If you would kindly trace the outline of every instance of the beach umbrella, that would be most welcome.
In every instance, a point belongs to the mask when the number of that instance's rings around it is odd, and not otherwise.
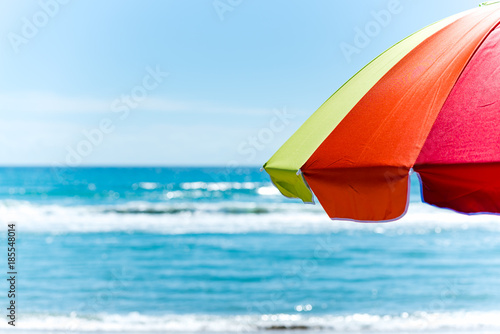
[[[376,58],[353,77],[325,102],[271,158],[264,166],[273,182],[283,195],[309,202],[313,201],[313,193],[331,218],[361,221],[387,221],[397,219],[404,215],[408,206],[409,176],[412,172],[418,173],[422,184],[423,202],[467,214],[500,213],[500,5],[490,2],[468,11],[442,20],[419,31],[400,42]]]

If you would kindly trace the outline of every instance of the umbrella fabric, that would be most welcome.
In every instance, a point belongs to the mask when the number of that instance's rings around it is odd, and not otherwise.
[[[408,37],[378,57],[352,78],[321,106],[264,166],[274,183],[284,196],[300,198],[305,202],[313,202],[312,190],[330,217],[366,221],[381,221],[397,219],[406,213],[408,201],[409,174],[412,169],[419,173],[422,183],[424,202],[465,213],[500,212],[500,50],[500,4],[482,7],[459,14],[436,23]]]

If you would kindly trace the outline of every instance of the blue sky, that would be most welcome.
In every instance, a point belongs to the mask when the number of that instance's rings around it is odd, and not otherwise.
[[[74,166],[97,165],[260,165],[340,86],[375,56],[411,33],[442,18],[477,6],[479,1],[381,0],[341,1],[333,0],[110,0],[104,1],[92,0],[0,0],[0,149],[1,165],[65,165]],[[374,12],[383,17],[364,45],[355,45],[356,29],[365,29],[376,21]],[[358,50],[348,56],[341,49],[348,44]],[[390,18],[380,13],[391,13]]]

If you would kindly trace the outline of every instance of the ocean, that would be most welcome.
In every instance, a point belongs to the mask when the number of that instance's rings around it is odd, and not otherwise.
[[[320,205],[308,205],[281,196],[270,182],[267,174],[254,168],[0,168],[0,218],[3,228],[0,232],[0,242],[5,248],[0,260],[3,277],[7,278],[8,223],[16,224],[16,331],[23,333],[118,333],[231,333],[254,332],[395,333],[499,333],[500,327],[500,217],[489,215],[467,216],[421,204],[418,179],[413,174],[409,211],[403,219],[392,223],[368,224],[329,220]],[[4,278],[0,286],[0,307],[5,315],[0,323],[0,332],[11,329],[7,315],[9,283]]]

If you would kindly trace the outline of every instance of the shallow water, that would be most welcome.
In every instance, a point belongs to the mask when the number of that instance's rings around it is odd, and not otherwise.
[[[22,330],[76,331],[187,332],[229,332],[283,330],[318,330],[340,333],[463,331],[482,332],[500,330],[500,216],[466,216],[428,206],[420,202],[417,178],[412,179],[411,209],[401,221],[385,224],[364,224],[330,221],[319,206],[304,205],[280,196],[264,174],[255,169],[227,170],[223,168],[89,168],[73,169],[33,168],[2,168],[0,172],[0,216],[3,223],[16,222],[18,254],[18,328]],[[7,305],[6,293],[2,293],[1,303]],[[3,280],[0,291],[7,291],[7,283]],[[6,226],[0,242],[6,243]],[[0,328],[8,328],[4,320]]]

